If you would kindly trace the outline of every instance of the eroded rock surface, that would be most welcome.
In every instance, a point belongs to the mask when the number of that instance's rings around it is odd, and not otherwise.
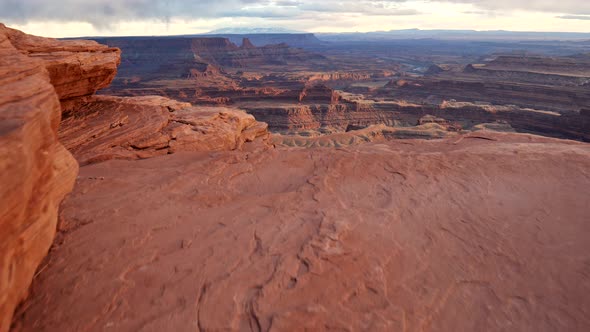
[[[0,289],[0,332],[8,331],[13,313],[19,302],[25,298],[35,271],[51,245],[56,231],[58,207],[63,198],[73,187],[78,168],[77,163],[58,141],[57,131],[61,115],[60,103],[43,61],[22,54],[13,43],[13,31],[0,24]]]
[[[316,147],[342,147],[362,144],[370,142],[381,142],[393,139],[439,139],[448,137],[457,136],[457,132],[450,131],[445,127],[435,123],[429,123],[413,127],[392,127],[384,125],[375,125],[365,128],[343,132],[339,132],[329,133],[313,131],[302,132],[296,135],[286,135],[276,134],[272,135],[272,142],[275,146],[313,148]]]
[[[253,116],[235,108],[215,107],[196,107],[162,97],[133,97],[126,98],[106,96],[97,96],[81,106],[79,110],[64,119],[60,127],[60,139],[82,165],[112,159],[138,159],[184,151],[227,151],[241,149],[245,143],[259,140],[263,146],[269,136],[267,124],[256,121]]]
[[[102,330],[131,331],[191,330],[276,331],[307,330],[398,331],[582,331],[590,329],[589,213],[590,145],[518,134],[487,133],[472,137],[455,137],[436,141],[410,140],[327,149],[276,149],[263,152],[183,153],[137,161],[111,161],[83,167],[75,191],[65,202],[59,236],[46,268],[36,281],[34,298],[16,325],[22,331]]]
[[[51,78],[51,83],[54,87],[65,110],[75,107],[80,98],[91,96],[99,90],[108,86],[115,77],[120,60],[120,50],[116,48],[111,48],[93,41],[83,40],[69,40],[65,41],[29,35],[17,30],[8,28],[0,24],[0,28],[15,48],[30,57],[42,60]]]

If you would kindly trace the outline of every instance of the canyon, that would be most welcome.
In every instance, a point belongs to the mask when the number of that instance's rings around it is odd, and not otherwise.
[[[341,52],[351,44],[326,43],[309,34],[97,38],[93,40],[59,40],[34,36],[0,25],[0,331],[159,331],[163,330],[240,331],[340,330],[353,331],[550,331],[557,330],[580,331],[590,329],[590,251],[589,236],[590,134],[589,59],[585,53],[520,56],[505,54],[456,55],[443,46],[426,55],[394,54],[390,47],[356,48]]]
[[[229,105],[243,109],[268,125],[272,132],[298,135],[302,130],[318,136],[326,132],[344,132],[351,128],[359,129],[382,124],[393,127],[414,127],[424,115],[445,119],[456,130],[470,131],[478,125],[489,123],[507,124],[516,131],[589,142],[590,118],[585,110],[590,109],[590,52],[571,55],[520,55],[485,52],[501,52],[504,48],[484,48],[473,55],[462,55],[448,49],[447,45],[431,46],[435,49],[427,57],[419,49],[393,50],[384,46],[358,49],[354,44],[350,45],[310,43],[299,48],[292,47],[281,41],[299,40],[279,35],[273,40],[282,43],[258,46],[252,43],[247,35],[209,37],[197,36],[126,38],[103,38],[96,41],[123,49],[123,60],[118,78],[102,93],[121,96],[159,95],[187,102],[216,105]],[[556,47],[541,48],[548,53]],[[240,46],[232,42],[242,37]]]

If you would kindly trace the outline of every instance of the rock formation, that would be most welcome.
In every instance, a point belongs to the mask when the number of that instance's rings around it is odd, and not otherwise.
[[[168,37],[148,38],[117,37],[113,38],[96,38],[95,40],[101,43],[120,48],[124,52],[120,70],[121,78],[140,74],[145,78],[149,78],[151,74],[160,79],[167,77],[185,77],[189,69],[200,63],[206,63],[224,67],[247,68],[255,66],[278,64],[282,65],[303,63],[309,61],[323,61],[324,57],[301,49],[293,48],[286,44],[268,45],[256,47],[246,38],[243,42],[244,47],[239,47],[226,38],[212,37]]]
[[[0,332],[8,331],[15,308],[26,296],[35,271],[49,249],[56,231],[58,207],[65,195],[72,189],[78,170],[78,166],[72,156],[58,141],[57,132],[61,116],[60,98],[51,82],[63,82],[50,75],[57,66],[54,60],[49,65],[38,56],[58,49],[59,42],[52,40],[36,43],[40,40],[0,25],[0,231]],[[69,44],[61,50],[65,59],[72,49]]]
[[[564,113],[577,111],[590,105],[590,92],[584,85],[590,82],[590,57],[559,57],[523,56],[500,56],[494,60],[483,64],[470,64],[461,70],[457,68],[453,70],[428,70],[427,76],[415,78],[404,78],[404,84],[400,84],[395,80],[388,85],[384,92],[389,91],[397,97],[416,102],[439,102],[452,99],[467,102],[487,102],[498,105],[515,105],[520,107]]]
[[[60,128],[60,139],[67,149],[72,152],[81,165],[112,159],[140,159],[182,151],[226,151],[240,149],[245,142],[251,142],[259,138],[263,144],[268,137],[267,124],[256,121],[253,116],[238,109],[214,107],[194,107],[187,103],[183,103],[160,97],[131,97],[127,98],[104,96],[97,96],[83,105],[81,110],[73,116],[64,119]]]
[[[181,151],[213,151],[242,149],[245,142],[259,141],[264,149],[267,145],[267,125],[256,121],[252,116],[233,108],[200,108],[160,97],[122,98],[93,95],[96,91],[109,85],[115,76],[120,59],[120,51],[91,41],[61,41],[33,36],[0,25],[0,145],[0,243],[0,331],[7,331],[15,308],[26,296],[35,271],[49,249],[56,231],[58,208],[64,196],[72,189],[79,165],[62,143],[72,152],[81,164],[111,159],[131,159],[144,158]],[[207,67],[205,73],[212,75],[218,73],[215,68]]]
[[[590,250],[588,221],[590,194],[590,144],[500,131],[531,131],[587,139],[588,106],[561,112],[510,105],[426,98],[424,103],[411,103],[389,95],[449,73],[448,69],[425,78],[413,75],[386,86],[387,80],[367,82],[368,96],[336,91],[336,87],[360,72],[309,79],[318,71],[301,73],[304,63],[290,72],[238,73],[236,69],[271,57],[279,62],[300,52],[284,45],[268,47],[239,47],[225,39],[161,38],[158,47],[148,47],[150,38],[120,39],[139,47],[122,62],[139,64],[148,72],[152,91],[176,94],[229,103],[229,96],[283,129],[297,128],[296,135],[273,135],[270,139],[267,126],[235,107],[203,107],[156,96],[129,97],[92,95],[113,78],[120,51],[85,41],[60,41],[29,36],[0,25],[0,286],[0,332],[8,331],[15,308],[26,296],[32,279],[31,297],[23,303],[12,322],[15,331],[160,331],[165,330],[234,331],[348,330],[393,331],[459,331],[544,330],[587,331],[590,327]],[[500,88],[498,77],[517,75],[497,68],[475,65],[459,72],[476,80],[490,76]],[[581,93],[558,98],[587,98],[569,78],[547,86],[547,91],[575,90]],[[529,68],[519,83],[524,91],[543,74]],[[147,78],[124,76],[130,87]],[[520,97],[537,103],[542,98],[532,93]],[[57,231],[49,257],[35,273],[52,242]],[[58,222],[58,206],[75,181],[76,186],[60,207]],[[277,98],[271,103],[254,99],[261,96]],[[66,146],[83,166],[76,179],[78,166]],[[178,78],[157,77],[162,70]],[[229,62],[231,71],[214,64]],[[222,87],[206,85],[220,79]],[[562,71],[565,66],[554,64],[549,67]]]
[[[328,148],[337,148],[362,144],[373,142],[383,142],[395,139],[440,139],[458,135],[453,131],[449,131],[447,127],[436,123],[427,123],[412,127],[392,127],[381,124],[379,125],[373,125],[365,128],[343,132],[328,133],[308,131],[303,131],[293,135],[286,135],[276,134],[272,135],[272,142],[277,147]]]
[[[590,145],[520,134],[474,133],[442,140],[385,141],[341,148],[283,149],[250,153],[242,152],[209,154],[187,153],[135,161],[111,161],[83,167],[74,193],[65,202],[62,213],[61,235],[49,265],[36,280],[34,299],[17,324],[24,331],[102,330],[125,331],[199,330],[204,331],[287,331],[299,330],[406,331],[584,331],[590,327],[590,303],[588,202],[590,198]]]
[[[14,47],[22,53],[34,58],[43,60],[51,78],[51,83],[54,87],[65,110],[73,108],[81,99],[92,95],[97,91],[108,86],[115,77],[120,60],[120,51],[115,48],[110,48],[92,41],[80,40],[61,41],[28,35],[20,31],[4,27],[6,35]]]
[[[243,38],[243,40],[241,46],[242,49],[252,49],[257,47],[252,44],[252,43],[249,38]]]
[[[590,62],[588,55],[554,57],[525,55],[492,56],[480,59],[482,63],[463,63],[455,57],[446,58],[450,63],[434,64],[428,56],[402,52],[396,56],[385,50],[372,59],[360,58],[358,45],[347,45],[350,49],[313,48],[313,52],[293,48],[284,44],[257,46],[246,37],[234,43],[236,36],[226,38],[218,36],[203,37],[188,36],[184,37],[140,37],[105,38],[100,41],[124,48],[121,75],[105,93],[120,96],[158,95],[193,103],[213,105],[228,105],[246,109],[259,120],[268,122],[271,130],[283,132],[321,128],[337,128],[343,131],[350,126],[367,126],[383,124],[390,126],[414,126],[422,116],[430,114],[468,129],[479,124],[506,121],[514,130],[577,140],[589,140],[590,122],[579,112],[589,107]],[[405,67],[387,62],[406,58],[416,67],[409,73]],[[442,107],[449,102],[463,103],[459,112],[452,112],[456,107]],[[365,51],[370,55],[378,47],[374,45]]]
[[[299,102],[313,103],[317,103],[336,104],[341,98],[337,92],[323,84],[307,84],[300,93],[299,98]]]
[[[227,38],[235,44],[241,43],[245,37],[250,40],[252,44],[259,47],[269,45],[274,45],[283,43],[293,47],[301,48],[316,47],[324,43],[313,34],[309,33],[256,33],[254,34],[214,34],[201,37],[216,37]]]

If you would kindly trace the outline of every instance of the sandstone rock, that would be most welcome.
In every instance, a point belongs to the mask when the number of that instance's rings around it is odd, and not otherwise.
[[[43,61],[26,55],[18,50],[28,39],[0,24],[0,292],[0,332],[8,331],[13,313],[18,303],[26,297],[30,283],[39,264],[48,252],[56,231],[58,207],[64,196],[72,189],[78,169],[77,163],[58,141],[57,131],[61,115],[60,103]]]
[[[321,103],[334,104],[338,103],[341,98],[337,92],[323,84],[319,83],[320,84],[309,84],[304,87],[299,96],[299,101],[302,102]]]
[[[220,67],[248,68],[254,66],[278,64],[284,65],[289,64],[300,64],[312,61],[324,61],[324,57],[304,50],[290,47],[286,44],[270,45],[257,47],[246,41],[246,47],[239,47],[227,38],[205,37],[159,37],[149,38],[118,37],[114,38],[94,38],[100,43],[119,48],[123,51],[123,59],[120,71],[122,75],[118,79],[123,79],[140,74],[144,77],[158,79],[166,77],[186,77],[188,71],[197,64],[210,64]]]
[[[223,107],[198,107],[157,96],[148,97],[126,97],[96,96],[83,105],[70,116],[64,119],[60,127],[59,135],[61,141],[74,155],[81,165],[112,159],[136,159],[145,158],[182,151],[217,151],[242,149],[244,143],[260,140],[263,145],[269,135],[266,123],[257,122],[253,117],[238,109]]]
[[[462,69],[438,70],[429,71],[428,75],[421,77],[406,77],[403,84],[392,82],[384,90],[393,91],[397,97],[416,102],[427,102],[431,100],[447,100],[452,99],[471,102],[483,101],[495,104],[506,105],[515,105],[519,107],[558,112],[566,114],[575,112],[590,105],[590,90],[583,86],[590,81],[590,57],[586,56],[555,57],[539,56],[518,56],[506,55],[484,64],[469,64]],[[567,128],[567,124],[560,127]]]
[[[445,126],[449,124],[448,120],[441,118],[429,114],[420,118],[417,124],[417,125],[421,125],[430,123],[434,123],[439,124]]]
[[[412,127],[392,127],[381,124],[379,125],[374,125],[364,128],[345,132],[341,132],[303,136],[302,133],[298,135],[286,135],[276,134],[272,135],[272,143],[278,147],[327,148],[335,148],[364,144],[370,142],[381,142],[393,139],[440,139],[454,136],[457,134],[449,130],[446,126],[435,123],[426,123],[421,125]]]
[[[214,37],[212,38],[194,38],[190,39],[192,49],[195,54],[202,54],[212,52],[223,52],[234,51],[239,48],[227,38],[218,38]]]
[[[567,57],[553,57],[529,55],[525,56],[511,55],[502,55],[487,64],[486,67],[491,69],[510,70],[525,72],[531,72],[545,74],[567,75],[590,78],[590,54],[581,54]]]
[[[316,47],[324,43],[311,33],[262,33],[240,34],[235,34],[231,33],[229,34],[215,34],[211,36],[227,38],[234,43],[237,44],[245,38],[249,39],[255,46],[274,45],[284,43],[292,47],[302,48],[311,47]]]
[[[179,154],[137,161],[112,161],[83,167],[74,193],[66,200],[62,213],[63,243],[51,254],[54,259],[35,282],[34,296],[20,322],[23,331],[191,331],[324,331],[586,331],[590,328],[589,227],[590,145],[526,135],[480,132],[438,141],[413,140],[384,142],[329,149],[279,149],[258,153]]]
[[[256,46],[252,44],[252,43],[249,38],[243,38],[242,44],[241,47],[243,49],[251,49],[256,48]]]
[[[436,75],[441,73],[444,72],[444,69],[438,65],[434,64],[432,65],[431,65],[425,73],[425,75]]]
[[[385,78],[393,76],[394,72],[387,70],[377,70],[373,71],[347,71],[329,72],[325,72],[315,73],[308,78],[309,81],[366,81],[370,80],[374,78]]]
[[[93,41],[77,40],[69,40],[65,41],[28,35],[20,31],[8,28],[0,24],[0,31],[5,34],[16,49],[32,58],[43,60],[62,105],[63,111],[68,111],[75,107],[78,98],[90,96],[100,89],[107,87],[115,77],[120,60],[120,53],[119,49],[106,47]]]

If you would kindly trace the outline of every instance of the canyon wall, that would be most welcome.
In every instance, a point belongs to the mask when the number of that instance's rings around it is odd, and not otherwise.
[[[51,246],[56,230],[58,207],[63,198],[73,187],[78,170],[78,164],[58,140],[57,132],[61,117],[60,98],[81,97],[95,88],[88,89],[96,73],[84,71],[82,61],[76,67],[74,59],[88,58],[92,55],[70,53],[75,49],[79,51],[88,50],[87,46],[94,47],[95,43],[65,43],[29,36],[0,24],[0,113],[0,223],[0,314],[0,332],[8,331],[13,313],[18,303],[25,298],[35,271]],[[68,91],[66,87],[73,85],[77,87]],[[85,79],[80,73],[89,74]]]
[[[90,96],[109,85],[115,77],[120,60],[120,50],[99,44],[93,41],[79,40],[71,40],[65,41],[28,35],[20,31],[6,28],[11,44],[22,53],[32,58],[42,60],[51,78],[51,83],[54,87],[64,110],[71,110],[82,100]]]
[[[590,116],[575,112],[561,114],[556,112],[540,111],[512,106],[499,106],[485,105],[466,102],[445,102],[438,104],[415,104],[398,101],[349,100],[345,97],[337,103],[328,104],[270,105],[243,105],[245,109],[259,120],[268,123],[271,130],[279,132],[293,132],[312,129],[316,130],[324,127],[342,131],[362,128],[377,124],[399,127],[411,127],[421,124],[422,117],[429,116],[444,119],[453,130],[460,129],[470,129],[479,124],[492,123],[503,123],[519,131],[540,134],[553,137],[590,141]]]
[[[259,47],[269,45],[273,45],[285,43],[292,47],[303,48],[312,47],[316,47],[324,43],[311,33],[264,33],[258,34],[214,34],[203,36],[194,36],[197,37],[217,37],[226,38],[236,44],[240,43],[245,38],[249,39],[252,43],[254,45]]]
[[[62,41],[28,35],[0,24],[0,134],[0,269],[0,332],[9,331],[12,317],[19,303],[27,296],[30,283],[52,244],[58,227],[58,209],[62,200],[73,188],[79,165],[111,159],[140,159],[183,151],[214,151],[253,148],[269,149],[267,125],[256,121],[251,115],[234,108],[197,108],[190,105],[161,97],[124,98],[94,95],[98,90],[107,87],[115,77],[120,60],[120,50],[90,41],[72,40]]]
[[[0,26],[0,202],[0,332],[8,331],[14,309],[24,296],[35,274],[32,296],[17,312],[14,331],[31,331],[246,330],[342,330],[409,331],[589,330],[589,230],[587,222],[590,178],[590,148],[587,144],[522,134],[449,132],[454,120],[466,125],[492,121],[509,121],[512,126],[538,126],[548,130],[570,130],[575,134],[584,129],[578,118],[590,118],[587,106],[574,117],[563,113],[451,101],[429,105],[387,100],[356,99],[321,84],[286,90],[296,102],[289,105],[252,105],[253,109],[276,107],[276,125],[320,128],[338,125],[346,130],[378,121],[391,121],[396,128],[379,126],[318,137],[275,136],[272,141],[284,148],[269,151],[267,126],[235,107],[197,107],[160,96],[122,97],[93,95],[115,73],[118,51],[92,43],[39,39],[38,43],[52,43],[52,49],[29,48],[35,38]],[[54,236],[59,202],[72,187],[78,168],[66,146],[82,166],[74,190],[62,205],[58,230],[62,233],[48,259],[37,269]],[[202,77],[222,73],[207,64]],[[400,138],[447,138],[438,141],[386,139]],[[68,61],[93,56],[94,61]],[[374,140],[380,144],[353,145]]]
[[[573,57],[514,56],[500,56],[489,62],[482,64],[470,64],[464,67],[456,67],[446,70],[432,66],[425,77],[406,77],[394,80],[383,89],[381,95],[409,100],[415,102],[439,102],[452,99],[468,102],[486,102],[498,105],[513,105],[540,110],[561,112],[559,113],[576,112],[590,105],[590,91],[586,86],[590,81],[590,55],[580,55]]]
[[[185,78],[191,69],[200,64],[213,64],[218,66],[242,68],[251,66],[270,65],[284,65],[294,62],[301,62],[317,60],[324,60],[322,56],[310,53],[301,49],[291,47],[284,43],[255,47],[248,38],[241,41],[241,46],[236,45],[226,38],[214,37],[114,37],[110,38],[94,38],[100,43],[119,48],[123,51],[123,59],[119,75],[121,79],[138,75],[144,80],[152,78]]]

